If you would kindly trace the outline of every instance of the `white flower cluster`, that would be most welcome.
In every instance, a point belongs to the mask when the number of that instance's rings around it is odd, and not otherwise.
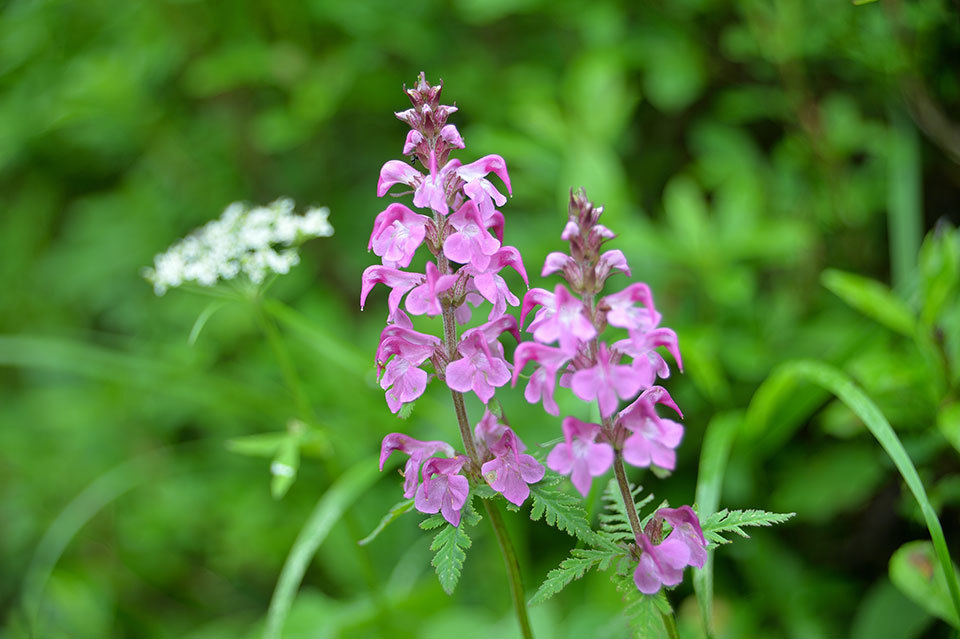
[[[243,274],[256,284],[262,282],[269,273],[285,274],[300,261],[295,247],[310,238],[331,236],[334,231],[327,219],[330,211],[326,208],[311,208],[302,216],[294,214],[294,204],[291,199],[282,198],[265,207],[249,208],[240,202],[229,205],[219,219],[213,220],[175,244],[154,259],[154,267],[144,269],[144,277],[152,283],[158,295],[187,282],[209,287],[221,280],[229,280]]]

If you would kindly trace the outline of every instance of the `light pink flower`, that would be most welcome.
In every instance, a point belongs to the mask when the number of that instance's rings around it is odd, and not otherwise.
[[[525,319],[529,312],[535,307],[540,306],[535,315],[533,320],[527,328],[527,332],[532,333],[542,324],[550,320],[555,312],[555,303],[554,294],[542,288],[532,288],[525,294],[521,308],[521,315],[520,322],[521,326],[525,323]]]
[[[657,385],[648,389],[634,402],[618,414],[619,423],[630,431],[631,435],[625,440],[623,448],[624,460],[634,466],[646,467],[652,464],[667,470],[674,470],[676,461],[676,450],[682,439],[684,431],[682,424],[658,416],[655,409],[655,404],[660,403],[674,410],[681,416],[679,409],[666,390]]]
[[[513,431],[507,428],[501,438],[490,450],[496,457],[482,465],[481,470],[483,477],[494,490],[500,493],[513,504],[520,506],[529,495],[529,484],[538,482],[544,477],[545,469],[532,456],[519,453],[517,439]]]
[[[427,261],[425,282],[411,290],[406,300],[406,310],[414,315],[423,315],[434,316],[442,314],[443,310],[438,297],[442,293],[452,287],[457,279],[457,275],[441,275],[435,264]]]
[[[418,367],[427,359],[432,357],[441,343],[438,338],[420,333],[400,325],[388,325],[381,334],[381,340],[376,354],[377,369],[381,387],[386,391],[386,401],[391,411],[397,413],[403,404],[414,400],[424,393],[428,379],[427,373]]]
[[[390,160],[383,165],[378,182],[377,189],[377,193],[378,197],[383,197],[394,184],[404,184],[412,188],[416,188],[419,183],[423,180],[423,175],[409,164],[399,160]]]
[[[571,476],[572,483],[585,498],[589,492],[593,477],[601,475],[607,471],[613,463],[614,455],[612,446],[608,443],[596,443],[596,439],[601,431],[599,424],[583,422],[573,417],[566,417],[563,421],[562,426],[564,441],[555,446],[547,457],[547,466],[558,473]]]
[[[485,451],[489,452],[502,437],[504,433],[508,428],[505,424],[501,423],[495,415],[486,409],[480,421],[475,426],[474,433],[477,441]],[[517,438],[518,452],[523,452],[526,448],[522,441]]]
[[[576,261],[570,256],[564,253],[558,252],[552,252],[547,255],[540,277],[546,277],[554,273],[562,271],[566,268],[570,268],[572,266],[576,267]]]
[[[543,318],[532,331],[535,340],[544,344],[550,344],[559,340],[560,348],[568,352],[574,352],[580,342],[585,342],[595,337],[598,332],[584,312],[584,304],[580,299],[573,295],[561,284],[557,284],[555,290],[553,298],[554,314],[548,318]]]
[[[487,219],[495,210],[494,204],[501,206],[506,202],[506,198],[501,194],[485,176],[492,172],[496,174],[506,185],[508,193],[512,193],[509,176],[506,167],[506,163],[500,155],[488,155],[472,163],[457,168],[457,175],[464,181],[463,192],[476,203],[483,218]]]
[[[571,380],[571,388],[578,397],[585,401],[597,399],[602,417],[608,417],[616,411],[618,398],[629,399],[641,389],[643,379],[631,366],[615,364],[605,344],[601,343],[597,353],[597,361],[593,367],[579,370],[574,373]]]
[[[528,402],[532,404],[542,400],[545,411],[553,415],[559,415],[559,409],[553,395],[555,390],[557,373],[571,358],[570,354],[560,349],[533,342],[524,342],[517,347],[514,353],[514,369],[512,383],[515,386],[520,373],[525,364],[532,361],[538,363],[539,367],[533,373],[524,391],[524,396]]]
[[[469,495],[469,483],[467,478],[459,474],[463,466],[468,460],[467,456],[460,455],[453,459],[431,458],[423,465],[423,482],[416,491],[414,506],[418,511],[428,514],[440,512],[451,525],[458,526],[461,519],[461,512]]]
[[[601,306],[609,306],[606,316],[607,321],[610,325],[625,328],[632,331],[648,332],[659,324],[661,316],[655,309],[650,289],[645,283],[634,283],[620,292],[606,296],[601,301]],[[642,307],[636,307],[637,302],[642,303]]]
[[[493,304],[488,319],[491,320],[504,314],[508,305],[515,306],[519,305],[519,300],[510,290],[506,282],[498,273],[508,265],[518,272],[526,283],[527,277],[520,253],[514,246],[503,246],[492,256],[486,270],[481,270],[471,264],[463,268],[472,275],[467,290],[474,290],[487,300]]]
[[[379,463],[381,472],[386,461],[393,452],[398,450],[410,456],[404,468],[404,497],[409,498],[414,497],[419,482],[420,466],[425,459],[437,453],[442,453],[448,456],[454,455],[454,449],[444,441],[420,441],[401,433],[392,433],[383,438]]]
[[[445,256],[452,261],[464,264],[471,264],[481,271],[487,270],[491,258],[500,248],[500,242],[487,231],[476,204],[469,199],[454,213],[449,218],[449,223],[456,231],[448,236],[444,242],[443,248]]]
[[[512,331],[516,331],[515,321],[507,315],[482,326],[466,331],[458,347],[458,351],[462,357],[448,364],[445,371],[446,382],[451,389],[461,392],[474,391],[484,404],[488,402],[497,388],[507,383],[511,377],[508,365],[503,357],[502,348],[496,340],[496,336],[508,329],[510,321],[514,323]]]
[[[423,241],[426,231],[426,225],[431,221],[425,216],[417,214],[407,207],[398,203],[393,203],[377,216],[368,246],[374,253],[383,258],[384,265],[404,267],[408,266],[416,250]]]

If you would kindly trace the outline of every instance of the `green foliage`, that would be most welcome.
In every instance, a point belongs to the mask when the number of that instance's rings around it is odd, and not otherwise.
[[[611,478],[608,482],[603,493],[604,511],[600,513],[601,530],[604,537],[609,539],[615,543],[634,543],[634,534],[615,478]],[[636,498],[643,492],[643,486],[631,486],[631,495],[634,500],[636,509],[638,513],[655,498],[650,493],[638,502]]]
[[[646,595],[638,591],[631,575],[613,575],[613,579],[618,591],[621,595],[624,603],[623,612],[635,636],[654,639],[666,639],[675,635],[675,631],[671,634],[665,624],[674,622],[667,620],[672,618],[673,612],[663,588],[655,595]]]
[[[439,531],[431,544],[430,549],[436,553],[431,563],[435,569],[443,590],[449,595],[453,593],[459,580],[464,562],[466,557],[465,550],[471,548],[472,542],[465,530],[465,522],[461,521],[461,525],[456,527],[448,524]]]
[[[957,608],[951,604],[951,595],[947,577],[932,544],[927,541],[914,541],[903,545],[892,554],[889,564],[890,581],[911,600],[930,613],[949,623],[956,628],[960,628]],[[955,565],[951,567],[952,578],[955,582],[960,576]]]
[[[389,510],[381,519],[375,528],[365,537],[357,542],[360,546],[368,544],[378,537],[383,530],[391,523],[414,508],[414,499],[412,498],[399,502],[389,509]]]
[[[545,523],[558,529],[587,543],[593,543],[595,535],[583,509],[580,500],[545,483],[541,482],[531,486],[532,505],[530,513],[530,518],[535,521],[543,519]]]
[[[742,527],[770,526],[788,521],[795,513],[784,514],[780,513],[772,513],[759,510],[731,510],[723,509],[702,520],[701,525],[705,538],[712,544],[722,544],[731,543],[731,539],[724,537],[722,533],[734,533],[744,538],[750,538]]]
[[[823,284],[852,307],[894,331],[912,338],[916,328],[916,321],[913,314],[907,306],[894,295],[890,289],[878,281],[834,269],[828,269],[822,275]]]
[[[607,570],[613,560],[623,554],[604,549],[580,549],[576,548],[571,551],[571,556],[562,561],[558,567],[549,571],[545,580],[539,587],[529,602],[532,605],[541,603],[557,594],[574,580],[582,578],[586,572],[592,569]]]

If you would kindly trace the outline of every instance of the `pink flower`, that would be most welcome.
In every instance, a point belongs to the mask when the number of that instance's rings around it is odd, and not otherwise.
[[[454,176],[454,172],[461,164],[459,160],[454,159],[449,161],[441,169],[437,170],[436,163],[436,151],[432,150],[429,157],[429,172],[415,189],[413,201],[414,205],[421,208],[430,208],[441,215],[446,215],[449,209],[448,200],[448,187],[452,190],[451,180]]]
[[[618,293],[609,295],[601,300],[601,306],[609,306],[606,317],[609,325],[625,328],[629,330],[645,332],[655,328],[659,323],[661,316],[654,307],[651,291],[645,283],[634,283]],[[634,306],[638,301],[643,307]]]
[[[607,278],[612,270],[619,270],[629,277],[631,273],[628,263],[622,251],[614,249],[604,252],[600,257],[595,267],[595,274],[596,280],[602,284]]]
[[[383,258],[384,265],[404,267],[408,266],[416,250],[423,241],[426,233],[426,225],[430,222],[429,218],[415,213],[407,207],[398,203],[393,203],[377,216],[368,246],[374,253]]]
[[[437,453],[442,453],[449,456],[454,455],[454,449],[444,441],[420,441],[401,433],[390,433],[382,441],[380,460],[380,471],[393,451],[398,450],[410,456],[404,468],[404,497],[409,498],[414,497],[419,481],[420,466],[423,460]]]
[[[497,417],[488,410],[485,410],[483,417],[476,425],[474,431],[476,439],[482,448],[489,453],[490,451],[502,437],[504,433],[508,428],[505,424],[500,423]],[[517,438],[518,452],[523,452],[526,448],[522,441]]]
[[[386,266],[373,265],[364,270],[362,275],[360,305],[362,311],[367,297],[374,286],[379,283],[384,284],[392,289],[388,297],[388,321],[395,321],[402,297],[411,289],[424,281],[424,275],[402,271]]]
[[[441,342],[437,337],[421,334],[411,329],[396,325],[389,325],[381,334],[381,340],[376,357],[378,373],[384,372],[380,380],[380,386],[386,391],[386,400],[391,412],[396,413],[403,404],[417,399],[424,392],[428,379],[427,373],[418,368],[424,361],[434,355]]]
[[[499,441],[491,447],[491,452],[495,455],[494,459],[483,464],[481,470],[484,478],[493,489],[501,494],[514,505],[521,506],[529,494],[529,484],[538,482],[544,477],[545,469],[532,456],[519,453],[517,439],[513,431],[507,428]]]
[[[394,184],[405,184],[413,188],[417,186],[423,179],[423,175],[409,164],[399,160],[390,160],[382,166],[377,187],[377,193],[378,197],[384,196]]]
[[[579,343],[588,341],[597,335],[596,329],[584,312],[584,304],[580,299],[573,295],[561,284],[557,284],[555,290],[553,298],[554,313],[549,317],[544,317],[532,330],[534,339],[544,344],[549,344],[559,340],[561,349],[570,352],[575,351]]]
[[[443,310],[439,300],[438,295],[449,289],[455,284],[457,279],[457,275],[441,275],[434,262],[427,262],[426,267],[426,275],[425,280],[422,284],[411,290],[406,300],[407,311],[414,315],[423,315],[434,316],[442,314]]]
[[[516,306],[520,304],[519,300],[510,290],[505,280],[497,273],[507,266],[514,268],[521,276],[526,284],[527,277],[521,256],[516,248],[511,246],[506,246],[499,249],[491,258],[486,270],[477,269],[473,264],[464,267],[467,273],[473,274],[467,289],[476,290],[481,296],[493,304],[488,319],[492,319],[504,315],[507,305]]]
[[[571,388],[576,396],[585,401],[598,400],[601,415],[605,418],[613,414],[617,408],[618,398],[627,399],[636,394],[640,389],[644,380],[631,366],[616,364],[605,344],[601,343],[598,352],[595,366],[579,370],[572,375]]]
[[[599,424],[583,422],[573,417],[567,417],[563,420],[562,427],[565,441],[557,445],[548,455],[547,464],[550,469],[565,475],[570,474],[572,483],[585,498],[589,492],[593,477],[601,475],[607,471],[613,463],[614,455],[612,446],[607,443],[596,443],[596,439],[601,431]]]
[[[688,505],[677,509],[660,509],[653,519],[666,520],[674,527],[669,535],[659,545],[654,545],[645,533],[639,539],[642,553],[638,566],[634,573],[634,581],[638,589],[645,594],[656,594],[662,586],[674,586],[682,582],[682,573],[686,566],[702,567],[707,557],[705,541],[696,515]]]
[[[634,466],[646,467],[652,464],[667,470],[674,470],[676,461],[676,450],[682,439],[684,430],[682,425],[669,419],[660,418],[656,413],[655,404],[660,403],[671,408],[680,415],[679,409],[666,390],[656,385],[646,390],[640,397],[621,412],[618,417],[620,423],[632,433],[625,441],[623,448],[624,460]]]
[[[682,360],[679,350],[677,334],[670,328],[656,328],[647,332],[637,331],[631,331],[631,337],[627,339],[618,341],[613,344],[614,349],[633,358],[633,367],[644,379],[643,386],[649,386],[653,384],[658,376],[663,379],[670,377],[670,369],[664,358],[655,348],[664,346],[678,364],[678,368],[682,371]]]
[[[549,321],[555,313],[555,294],[541,288],[532,288],[525,294],[522,305],[520,322],[521,326],[525,323],[525,319],[528,313],[537,306],[541,307],[534,316],[534,319],[527,328],[527,332],[532,333],[542,324]]]
[[[540,277],[546,277],[556,272],[563,271],[567,268],[575,267],[577,263],[572,257],[564,253],[558,252],[552,252],[547,255]]]
[[[511,378],[508,366],[502,355],[502,347],[494,346],[499,352],[494,353],[490,343],[491,339],[486,336],[481,327],[466,331],[458,347],[458,351],[462,357],[448,364],[445,371],[446,382],[451,389],[461,392],[474,391],[485,404],[492,398],[496,388],[505,385]]]
[[[487,231],[476,204],[468,199],[449,219],[450,224],[456,231],[447,237],[444,242],[443,248],[445,256],[452,261],[464,264],[469,263],[481,271],[486,270],[490,262],[491,256],[495,254],[500,247],[500,242]]]
[[[559,408],[553,396],[555,390],[557,373],[571,358],[570,354],[560,349],[533,342],[527,342],[519,344],[514,353],[514,370],[512,384],[515,386],[521,370],[529,361],[537,362],[539,366],[532,375],[523,393],[527,401],[532,404],[542,400],[545,411],[553,415],[559,415]]]
[[[506,198],[484,177],[493,171],[506,185],[508,193],[512,193],[509,176],[506,167],[506,163],[500,155],[488,155],[474,162],[458,168],[457,175],[464,181],[463,192],[476,203],[482,216],[485,220],[494,213],[494,205],[501,206],[506,202]]]
[[[459,474],[463,466],[468,460],[467,456],[460,455],[453,459],[431,458],[423,465],[423,483],[417,488],[414,505],[418,511],[428,514],[441,512],[443,517],[453,526],[458,526],[461,519],[461,512],[469,495],[469,483],[467,478]]]

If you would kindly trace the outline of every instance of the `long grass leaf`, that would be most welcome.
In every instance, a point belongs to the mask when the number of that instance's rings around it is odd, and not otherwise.
[[[699,516],[701,520],[716,512],[719,505],[723,479],[731,446],[744,417],[741,411],[718,414],[710,421],[705,432],[701,453],[696,490],[696,500]],[[705,565],[694,573],[694,587],[707,639],[712,638],[713,553],[709,551]]]
[[[286,619],[309,563],[332,528],[355,500],[380,478],[377,459],[371,458],[357,463],[337,479],[320,499],[309,518],[298,535],[284,564],[269,605],[263,639],[279,639]]]

